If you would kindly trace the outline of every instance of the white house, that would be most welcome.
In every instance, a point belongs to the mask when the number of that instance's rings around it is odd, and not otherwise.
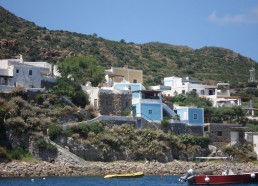
[[[184,94],[188,92],[195,91],[197,94],[202,95],[214,95],[215,93],[216,86],[209,85],[203,85],[201,82],[191,79],[188,77],[182,78],[173,76],[171,77],[165,77],[164,80],[164,86],[169,86],[172,88],[169,90],[164,90],[163,93],[164,95],[169,96],[173,96],[177,93],[178,94]]]
[[[55,82],[55,78],[54,78],[50,76],[52,72],[52,65],[46,62],[36,62],[33,64],[34,62],[24,62],[21,55],[20,59],[6,59],[0,60],[0,90],[4,92],[9,92],[14,88],[17,86],[25,87],[26,88],[43,88],[42,85],[42,81],[44,81]]]
[[[233,96],[230,95],[229,83],[219,83],[216,85],[205,85],[198,81],[191,79],[188,77],[182,78],[173,76],[171,77],[165,77],[164,80],[164,85],[150,86],[149,89],[154,90],[158,90],[162,91],[162,94],[169,97],[171,96],[175,96],[177,94],[185,94],[189,92],[194,91],[201,97],[207,98],[211,100],[213,104],[214,107],[221,107],[225,106],[227,107],[236,106],[240,106],[242,105],[241,101],[241,97]]]
[[[228,83],[217,83],[217,85],[215,91],[215,95],[205,95],[204,97],[208,98],[212,101],[213,105],[213,107],[224,107],[241,106],[242,104],[242,102],[241,97],[237,96],[231,96],[230,93],[230,84]]]
[[[245,132],[245,140],[253,145],[253,150],[256,152],[257,156],[257,160],[258,158],[258,133],[256,132]]]

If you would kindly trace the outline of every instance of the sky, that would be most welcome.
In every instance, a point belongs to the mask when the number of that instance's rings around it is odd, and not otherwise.
[[[105,39],[117,41],[123,39],[127,42],[131,42],[141,44],[151,42],[157,42],[187,46],[197,49],[207,46],[215,46],[230,49],[242,55],[250,58],[258,62],[258,0],[0,0],[0,6],[8,10],[18,16],[29,21],[33,22],[39,26],[54,30],[62,30],[80,33],[89,35],[94,34]]]

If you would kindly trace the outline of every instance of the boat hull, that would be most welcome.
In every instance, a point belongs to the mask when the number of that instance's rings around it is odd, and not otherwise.
[[[258,172],[254,172],[256,173],[246,173],[235,175],[206,175],[198,176],[200,175],[193,176],[188,178],[188,183],[190,184],[197,185],[216,184],[224,184],[243,183],[247,183],[258,182]]]

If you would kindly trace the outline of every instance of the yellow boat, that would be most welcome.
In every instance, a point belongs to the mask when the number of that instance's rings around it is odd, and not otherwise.
[[[103,177],[106,178],[136,178],[144,176],[144,173],[142,172],[134,172],[136,173],[132,173],[118,174],[109,174]]]

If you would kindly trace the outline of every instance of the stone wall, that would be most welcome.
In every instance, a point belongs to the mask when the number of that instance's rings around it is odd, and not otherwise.
[[[39,149],[37,146],[35,141],[33,140],[35,139],[30,139],[29,153],[30,151],[35,159],[49,162],[54,162],[56,161],[58,157],[58,153],[56,152],[51,152],[45,149]]]
[[[127,109],[131,110],[132,106],[132,94],[130,93],[123,93],[103,92],[99,92],[99,104],[98,102],[99,108],[99,113],[102,115],[116,115],[118,116],[123,115],[123,111],[126,109]]]
[[[208,123],[210,124],[206,124],[204,134],[206,136],[208,136],[211,141],[211,144],[216,145],[214,146],[220,147],[231,143],[231,132],[238,132],[239,136],[239,138],[238,142],[242,143],[243,141],[244,143],[244,130],[242,126],[243,125],[235,124],[220,124]]]
[[[53,145],[57,148],[57,151],[50,151],[46,149],[39,149],[36,144],[35,140],[32,138],[30,138],[30,142],[29,151],[30,152],[34,155],[32,156],[38,160],[41,160],[53,163],[67,163],[80,165],[84,165],[85,163],[85,161],[76,155],[70,152],[69,149],[64,148],[52,141],[47,138],[45,138],[45,141]],[[64,143],[62,145],[66,144],[66,140],[65,142],[63,141],[68,139],[66,138],[63,139],[62,137],[58,139],[60,140],[59,141]]]
[[[8,140],[8,142],[12,148],[13,149],[15,149],[19,147],[25,147],[23,148],[28,149],[29,147],[29,134],[25,132],[15,130],[15,129],[13,129],[11,127],[7,128],[6,132],[6,136]]]
[[[161,163],[154,161],[129,162],[125,161],[109,162],[110,163],[100,162],[88,162],[84,165],[73,164],[67,163],[56,163],[54,164],[46,162],[30,162],[14,161],[16,162],[0,163],[0,177],[45,177],[46,181],[44,185],[48,185],[47,176],[101,176],[112,173],[123,173],[143,171],[145,175],[169,175],[167,176],[176,175],[181,175],[185,174],[187,170],[191,168],[198,172],[200,171],[205,174],[215,174],[213,175],[221,174],[225,169],[225,162],[217,162],[213,161],[207,162],[198,162],[174,161],[166,163]],[[257,172],[258,168],[256,164],[250,162],[248,163],[238,163],[237,166],[238,172]],[[30,186],[37,183],[31,183]],[[161,179],[160,179],[160,181],[166,181]],[[187,185],[181,183],[180,185]]]
[[[197,136],[203,136],[203,126],[190,126],[186,124],[180,123],[171,123],[170,125],[170,129],[176,134],[189,134]]]

